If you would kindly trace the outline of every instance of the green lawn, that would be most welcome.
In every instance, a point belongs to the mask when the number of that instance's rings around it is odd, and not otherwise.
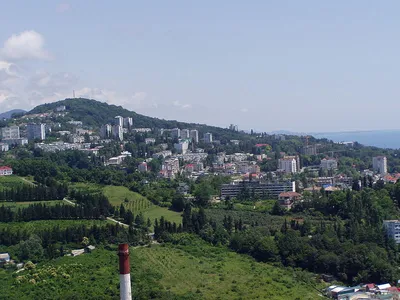
[[[96,184],[92,183],[87,183],[80,182],[76,183],[71,183],[69,186],[70,189],[74,189],[83,193],[93,193],[100,192],[104,186]]]
[[[25,230],[29,232],[33,233],[37,231],[41,231],[44,229],[48,229],[49,227],[58,226],[62,229],[72,226],[84,225],[88,227],[94,225],[103,226],[107,224],[115,224],[110,221],[94,220],[37,220],[39,221],[21,222],[16,222],[4,223],[0,222],[0,230],[5,229],[11,228],[14,230]]]
[[[258,263],[249,257],[231,252],[225,248],[212,247],[204,242],[196,240],[185,246],[169,244],[158,246],[130,249],[132,289],[133,299],[268,299],[272,300],[319,299],[318,292],[313,289],[313,279],[307,285],[297,278],[298,274],[292,271],[262,263]],[[3,299],[119,299],[119,289],[118,260],[115,247],[109,250],[97,248],[92,253],[74,257],[64,257],[38,265],[34,270],[22,272],[15,276],[10,272],[0,268],[0,288]],[[302,273],[302,278],[312,279],[308,274]]]
[[[29,181],[21,177],[14,175],[10,175],[12,176],[0,176],[0,189],[3,188],[11,188],[26,184],[30,183],[29,182]]]
[[[109,200],[112,205],[116,206],[120,206],[121,203],[124,203],[127,208],[133,210],[131,211],[137,212],[148,208],[153,205],[147,198],[135,192],[130,191],[129,189],[123,186],[105,186],[103,189],[104,194]],[[127,198],[128,202],[124,202]]]
[[[154,221],[157,217],[159,220],[162,215],[167,220],[171,222],[175,222],[177,225],[181,224],[182,220],[182,218],[181,213],[175,212],[163,207],[158,207],[160,206],[153,205],[153,206],[143,211],[144,216],[147,221],[147,218],[149,218],[154,226]]]

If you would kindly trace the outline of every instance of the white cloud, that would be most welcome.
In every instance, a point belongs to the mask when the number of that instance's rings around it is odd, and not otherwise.
[[[38,59],[45,60],[51,59],[51,56],[44,48],[45,41],[42,35],[33,30],[28,30],[30,31],[25,31],[18,34],[14,34],[4,42],[3,48],[0,50],[0,54],[6,58],[10,60]]]
[[[58,13],[62,13],[67,12],[71,8],[69,3],[61,3],[57,6],[56,10]]]
[[[243,108],[240,110],[243,114],[244,113],[248,112],[248,109],[247,108]]]
[[[171,104],[174,104],[172,105],[181,109],[188,109],[192,107],[192,105],[190,104],[183,104],[178,101],[175,101]]]

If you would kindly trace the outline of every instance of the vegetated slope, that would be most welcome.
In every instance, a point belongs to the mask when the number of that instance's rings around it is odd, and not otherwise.
[[[115,116],[129,117],[133,118],[134,127],[163,128],[174,128],[176,127],[189,129],[194,128],[198,129],[202,132],[211,132],[216,135],[216,139],[220,135],[229,135],[229,138],[236,139],[240,137],[242,138],[248,136],[243,133],[231,131],[230,130],[217,127],[192,123],[187,123],[171,120],[166,120],[145,116],[128,110],[120,106],[112,105],[94,100],[82,98],[76,98],[72,99],[67,99],[52,103],[40,105],[29,112],[31,114],[42,113],[55,110],[58,106],[65,105],[69,116],[75,120],[80,120],[84,122],[84,124],[98,127],[113,120]]]
[[[14,114],[22,114],[26,112],[25,110],[19,109],[14,109],[6,112],[0,113],[0,120],[3,119],[7,119],[11,118]]]
[[[130,248],[131,256],[131,274],[133,298],[138,299],[280,299],[318,299],[318,292],[312,289],[312,280],[307,283],[302,282],[311,280],[305,272],[297,273],[263,263],[259,263],[248,257],[231,252],[224,248],[214,247],[186,234],[182,236],[186,241],[185,245],[177,245],[167,244],[163,246],[157,246],[138,248]],[[10,272],[0,269],[0,288],[5,299],[117,299],[119,294],[118,260],[115,247],[109,250],[96,249],[91,253],[76,257],[64,257],[39,265],[36,269],[22,272],[14,277]]]

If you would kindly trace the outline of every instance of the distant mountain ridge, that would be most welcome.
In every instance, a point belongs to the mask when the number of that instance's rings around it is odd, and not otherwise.
[[[13,114],[26,113],[26,111],[21,109],[14,109],[9,111],[1,113],[0,114],[0,119],[9,119],[11,118]]]

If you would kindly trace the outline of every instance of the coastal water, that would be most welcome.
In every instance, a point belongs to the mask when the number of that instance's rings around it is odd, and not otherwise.
[[[317,138],[326,138],[336,142],[345,142],[356,141],[364,145],[380,147],[381,148],[391,148],[395,149],[400,148],[400,130],[383,130],[379,131],[365,131],[343,132],[321,133],[311,133],[311,135]]]

